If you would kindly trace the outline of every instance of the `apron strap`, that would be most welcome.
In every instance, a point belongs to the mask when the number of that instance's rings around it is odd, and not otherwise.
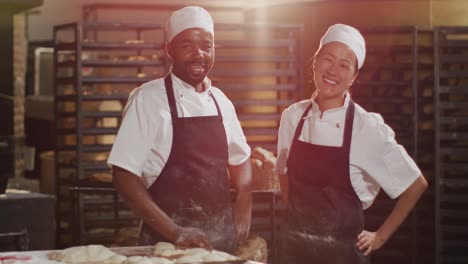
[[[170,109],[172,120],[172,122],[173,124],[178,117],[177,110],[173,88],[171,76],[171,73],[170,73],[166,75],[164,79],[166,92],[168,98],[168,102]]]
[[[354,102],[351,100],[349,100],[349,104],[347,110],[345,119],[345,123],[343,139],[343,144],[342,146],[346,151],[348,154],[350,151],[351,142],[352,136],[352,131],[354,118],[355,106]]]
[[[304,119],[307,114],[310,110],[312,106],[312,102],[305,110],[303,113],[297,126],[296,129],[294,136],[293,142],[299,139],[299,136],[302,130],[304,122]]]
[[[216,99],[215,98],[213,94],[212,95],[211,91],[208,91],[209,94],[212,98],[215,104],[217,110],[218,116],[221,121],[223,121],[223,119],[221,111]]]

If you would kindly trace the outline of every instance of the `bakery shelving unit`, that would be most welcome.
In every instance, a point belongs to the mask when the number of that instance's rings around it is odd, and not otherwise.
[[[417,217],[413,219],[416,229],[416,246],[415,263],[434,263],[435,243],[433,239],[424,239],[421,235],[433,236],[435,227],[434,215],[435,187],[434,189],[435,176],[434,163],[435,165],[434,136],[434,102],[433,98],[434,90],[434,59],[433,30],[425,28],[418,28],[418,83],[418,121],[416,162],[428,182],[429,186],[421,198],[415,210]]]
[[[390,127],[395,131],[396,139],[418,163],[418,156],[421,149],[420,134],[421,114],[426,102],[420,100],[421,84],[419,77],[420,72],[432,69],[432,64],[421,59],[422,55],[433,49],[419,44],[421,31],[414,27],[380,27],[378,28],[366,28],[362,30],[367,43],[367,52],[366,61],[360,72],[357,83],[350,89],[355,101],[368,111],[379,113]],[[374,263],[420,263],[418,258],[419,252],[419,246],[421,242],[420,233],[423,229],[420,225],[420,212],[421,202],[383,248],[373,254],[371,258]],[[381,191],[371,208],[365,211],[366,228],[370,230],[376,230],[383,222],[393,207],[395,201],[390,199]]]
[[[258,146],[276,153],[277,133],[282,112],[286,107],[302,98],[302,94],[304,82],[303,71],[303,26],[295,24],[217,24],[215,28],[216,32],[216,61],[210,77],[215,85],[224,91],[234,104],[240,121],[250,146],[254,147]]]
[[[468,263],[468,257],[467,253],[468,247],[468,195],[468,102],[468,74],[466,70],[468,66],[468,27],[435,27],[434,32],[434,72],[435,146],[436,160],[435,164],[436,174],[435,189],[436,187],[435,218],[436,230],[435,234],[436,248],[435,263]]]
[[[108,210],[109,205],[113,203],[114,208],[120,207],[120,203],[115,193],[89,194],[79,190],[87,180],[90,188],[93,182],[109,182],[111,172],[105,163],[119,125],[123,107],[131,90],[140,84],[165,74],[167,66],[163,56],[163,43],[156,41],[163,39],[163,26],[156,24],[115,24],[71,23],[54,27],[54,57],[56,148],[57,229],[57,242],[59,246],[66,246],[78,243],[100,242],[109,244],[110,239],[120,226],[114,222],[115,214],[113,210]],[[116,212],[127,216],[127,222],[133,223],[131,214],[120,209]],[[107,226],[115,227],[111,232],[99,232]],[[74,218],[74,210],[79,212],[78,218]],[[72,196],[71,190],[78,194]]]

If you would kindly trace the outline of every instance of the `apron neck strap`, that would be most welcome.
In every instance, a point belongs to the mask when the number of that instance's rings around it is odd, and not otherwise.
[[[352,135],[353,123],[354,119],[355,105],[353,101],[349,99],[349,104],[347,110],[345,119],[345,123],[343,139],[343,147],[349,152],[351,144]]]
[[[218,116],[221,121],[223,121],[223,119],[221,111],[218,103],[217,102],[217,101],[211,91],[208,91],[209,94],[213,100],[215,104],[217,110]]]
[[[312,103],[310,103],[310,104],[305,110],[303,113],[297,126],[296,129],[294,136],[294,141],[299,139],[299,136],[301,132],[303,127],[304,121],[305,116],[306,116],[312,107]]]
[[[165,76],[164,80],[166,93],[168,98],[168,102],[170,109],[172,120],[172,122],[177,119],[178,115],[177,114],[177,110],[173,88],[171,73],[169,73]]]

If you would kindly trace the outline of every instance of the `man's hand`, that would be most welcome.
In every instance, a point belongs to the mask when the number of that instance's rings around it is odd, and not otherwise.
[[[250,229],[251,214],[252,208],[252,173],[251,162],[249,158],[241,164],[234,166],[229,164],[229,169],[231,184],[234,188],[236,192],[236,198],[233,205],[233,211],[237,234],[237,243],[241,242],[247,239]]]
[[[174,242],[175,245],[183,247],[196,247],[205,248],[211,250],[212,250],[212,247],[209,241],[207,236],[201,229],[190,227],[179,227],[177,231],[176,236]]]
[[[364,230],[358,235],[358,240],[357,245],[358,249],[362,251],[366,251],[364,253],[365,256],[369,256],[373,251],[377,250],[383,246],[387,240],[382,237],[382,236],[377,233],[379,232],[371,232]]]
[[[251,216],[251,194],[246,194],[243,196],[239,196],[233,206],[233,211],[236,228],[237,234],[237,242],[241,242],[247,239],[250,230]]]

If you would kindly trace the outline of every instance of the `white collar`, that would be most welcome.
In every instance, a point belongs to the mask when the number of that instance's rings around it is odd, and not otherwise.
[[[173,85],[176,90],[177,88],[177,91],[182,92],[197,93],[192,85],[189,84],[184,81],[171,72],[171,77],[174,85]],[[206,88],[203,92],[199,93],[201,94],[208,93],[211,89],[211,80],[207,77],[204,78],[203,83]]]
[[[316,116],[322,116],[321,119],[327,119],[331,114],[331,117],[336,115],[335,114],[335,113],[339,113],[347,109],[351,97],[348,91],[345,91],[345,99],[343,105],[335,108],[329,109],[323,112],[323,114],[322,114],[316,101],[315,100],[318,92],[316,90],[312,95],[311,99],[312,105],[311,111],[303,118],[306,119]]]

